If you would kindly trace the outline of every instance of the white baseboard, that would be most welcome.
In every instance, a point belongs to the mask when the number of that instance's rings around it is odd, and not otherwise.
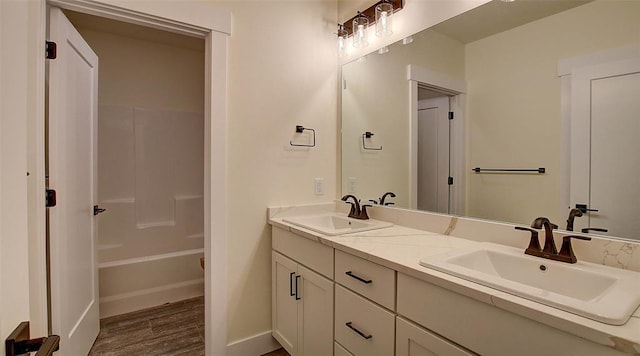
[[[227,345],[227,356],[259,356],[281,348],[281,345],[271,336],[271,330],[263,333],[255,335],[251,337],[233,342]]]
[[[114,296],[100,298],[100,318],[104,318],[109,317],[160,305],[168,303],[196,297],[204,295],[204,280],[200,279],[160,287],[141,290],[131,293],[125,293]]]

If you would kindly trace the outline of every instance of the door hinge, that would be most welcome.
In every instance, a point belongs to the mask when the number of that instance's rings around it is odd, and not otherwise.
[[[448,185],[453,185],[453,177],[448,177]]]
[[[46,41],[45,48],[45,58],[48,59],[56,59],[57,55],[57,46],[56,42]]]
[[[47,189],[45,193],[46,207],[54,207],[56,206],[57,196],[56,191],[51,189]]]
[[[448,118],[449,120],[453,120],[454,118],[454,112],[449,112],[448,114]]]

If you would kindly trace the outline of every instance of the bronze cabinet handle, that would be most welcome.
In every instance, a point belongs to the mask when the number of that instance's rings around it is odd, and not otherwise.
[[[372,282],[372,280],[368,279],[368,280],[358,276],[352,273],[354,272],[351,271],[346,271],[345,274],[363,283],[367,284],[371,284]]]

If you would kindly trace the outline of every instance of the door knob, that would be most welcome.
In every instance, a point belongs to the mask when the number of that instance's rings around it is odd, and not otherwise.
[[[93,210],[93,214],[94,216],[104,212],[107,210],[105,208],[101,208],[97,205],[94,205]]]

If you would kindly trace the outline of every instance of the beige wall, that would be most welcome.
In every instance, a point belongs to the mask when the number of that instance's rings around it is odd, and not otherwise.
[[[548,216],[559,223],[567,218],[557,210],[560,193],[561,143],[560,80],[557,76],[557,63],[561,59],[640,42],[640,1],[597,1],[466,45],[466,72],[469,89],[468,102],[468,142],[467,171],[476,166],[491,168],[529,168],[546,167],[548,173],[544,175],[484,175],[470,174],[468,181],[467,215],[513,222],[528,223],[537,216]]]
[[[408,45],[397,44],[391,45],[388,53],[381,55],[374,53],[367,56],[367,60],[363,62],[354,61],[342,67],[342,79],[346,82],[342,89],[342,192],[355,194],[364,201],[373,198],[378,198],[387,191],[393,191],[397,197],[391,200],[401,207],[409,206],[409,102],[409,82],[407,78],[407,65],[414,65],[432,70],[456,79],[463,79],[465,68],[463,44],[433,31],[426,30],[414,37],[414,42]],[[367,141],[367,146],[383,146],[383,151],[367,150],[362,149],[362,135],[366,130],[374,133],[373,141]],[[356,192],[350,192],[349,177],[356,178]]]
[[[204,294],[204,273],[199,262],[204,244],[203,224],[204,82],[204,42],[187,37],[179,38],[173,34],[116,22],[70,14],[80,33],[99,57],[98,203],[108,211],[98,217],[100,313],[102,318]]]
[[[307,203],[333,200],[336,196],[336,126],[337,58],[335,30],[337,9],[335,1],[284,1],[280,2],[241,1],[216,4],[231,10],[233,15],[233,30],[229,42],[228,95],[228,281],[228,341],[232,342],[271,330],[271,235],[266,216],[266,207],[294,203]],[[316,147],[308,149],[292,149],[288,142],[295,137],[295,124],[315,129],[317,133]],[[324,196],[314,196],[313,178],[324,178]]]

